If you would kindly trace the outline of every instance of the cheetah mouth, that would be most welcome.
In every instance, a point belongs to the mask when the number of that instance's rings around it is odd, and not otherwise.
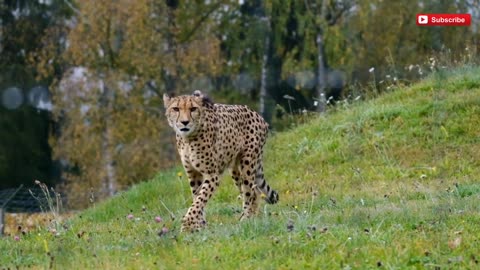
[[[190,130],[187,128],[181,128],[180,131],[184,132],[188,132]]]

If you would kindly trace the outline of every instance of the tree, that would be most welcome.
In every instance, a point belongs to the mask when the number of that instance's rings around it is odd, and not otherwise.
[[[45,37],[52,45],[37,53],[38,63],[52,61],[61,69],[53,86],[53,97],[55,101],[54,115],[61,128],[59,134],[51,139],[55,158],[67,161],[68,167],[64,174],[66,181],[65,188],[68,192],[70,201],[78,207],[87,203],[86,192],[92,188],[98,191],[98,197],[109,196],[133,183],[149,178],[159,169],[174,165],[173,136],[164,123],[163,115],[158,96],[167,91],[190,91],[185,88],[194,76],[201,74],[216,74],[220,68],[219,42],[207,29],[208,23],[193,30],[191,22],[200,20],[199,15],[193,16],[187,3],[177,6],[171,1],[148,0],[136,1],[123,0],[119,1],[98,1],[83,1],[78,3],[74,24],[64,32],[67,42],[63,45],[57,42],[62,35],[62,31],[52,31],[54,37]],[[42,70],[43,77],[51,76],[56,70]],[[175,81],[174,88],[168,86],[171,79]],[[62,52],[57,58],[52,50]]]
[[[289,11],[290,7],[292,1],[248,1],[240,5],[232,5],[230,13],[225,16],[226,20],[219,25],[220,33],[224,38],[222,42],[222,46],[225,57],[229,59],[228,63],[227,72],[235,74],[248,74],[252,76],[255,81],[259,82],[256,88],[252,89],[251,95],[258,100],[258,109],[262,116],[269,122],[271,122],[271,100],[279,93],[278,88],[282,71],[282,54],[278,53],[283,37],[284,17],[284,13]]]
[[[56,21],[68,17],[70,13],[61,0],[53,0],[44,5],[41,1],[9,0],[0,1],[0,156],[0,188],[16,186],[21,184],[32,185],[35,179],[39,179],[49,184],[53,184],[57,179],[55,172],[55,165],[51,158],[51,150],[48,144],[49,131],[52,126],[49,116],[49,112],[35,105],[36,94],[40,92],[48,96],[46,87],[49,83],[45,80],[36,81],[36,70],[29,64],[29,55],[42,46],[42,35],[49,25]]]
[[[351,64],[354,68],[352,79],[365,82],[371,80],[371,75],[368,71],[371,67],[375,67],[375,76],[383,80],[387,75],[391,78],[403,78],[405,82],[417,79],[426,73],[430,67],[425,67],[425,63],[432,57],[436,58],[442,50],[444,55],[450,54],[454,58],[459,58],[464,51],[466,45],[471,44],[474,34],[471,27],[418,27],[412,14],[429,12],[434,13],[453,13],[468,12],[466,5],[468,1],[430,1],[423,3],[414,0],[398,1],[379,1],[359,1],[355,10],[351,15],[345,26],[348,30],[349,41],[355,56]]]
[[[242,4],[234,0],[202,1],[122,0],[78,1],[76,6],[68,5],[75,15],[68,23],[57,21],[51,24],[42,40],[42,48],[30,55],[30,62],[36,64],[35,74],[41,79],[52,82],[55,121],[60,127],[51,139],[54,156],[68,165],[65,176],[70,190],[87,190],[91,187],[101,188],[108,194],[151,176],[156,170],[171,166],[175,157],[171,132],[163,124],[160,96],[165,92],[191,93],[198,78],[219,81],[234,81],[237,76],[248,82],[244,90],[258,106],[265,118],[269,118],[271,102],[286,105],[285,96],[295,99],[294,112],[304,108],[324,111],[325,93],[331,69],[341,67],[352,81],[365,83],[371,80],[368,69],[375,67],[376,76],[405,73],[404,66],[424,58],[437,48],[450,47],[458,51],[462,45],[459,36],[473,37],[469,28],[440,30],[435,28],[420,28],[411,22],[411,14],[421,11],[418,1],[332,1],[298,1],[290,0],[246,1]],[[441,9],[464,10],[464,1],[449,3],[437,0],[428,4]],[[226,91],[216,91],[219,98],[238,97]],[[299,73],[308,75],[304,83],[298,83],[297,77]],[[315,100],[322,100],[316,109],[311,105]],[[228,90],[234,89],[235,83],[225,84]],[[455,38],[447,39],[447,33]]]
[[[325,89],[327,85],[326,58],[324,46],[325,46],[325,29],[337,24],[345,13],[352,9],[355,5],[355,1],[353,0],[348,1],[324,0],[318,1],[305,1],[307,16],[303,19],[307,20],[306,24],[311,24],[315,30],[315,37],[317,61],[316,88],[316,104],[317,102],[316,110],[319,112],[325,112],[327,102],[326,98]]]

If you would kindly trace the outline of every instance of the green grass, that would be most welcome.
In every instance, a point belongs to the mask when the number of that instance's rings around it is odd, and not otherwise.
[[[169,171],[76,215],[55,235],[44,228],[22,235],[20,241],[15,241],[12,236],[0,240],[0,268],[109,269],[384,269],[473,269],[479,267],[480,233],[480,178],[480,68],[465,68],[434,76],[408,88],[402,88],[369,101],[343,105],[288,132],[274,134],[267,143],[265,166],[267,181],[280,192],[280,204],[263,206],[258,217],[242,223],[238,222],[241,208],[233,182],[227,176],[207,208],[208,228],[201,232],[192,234],[179,234],[180,219],[191,201],[186,180],[175,170]],[[153,220],[159,215],[165,220],[159,224]],[[162,227],[168,228],[168,233],[159,236]]]

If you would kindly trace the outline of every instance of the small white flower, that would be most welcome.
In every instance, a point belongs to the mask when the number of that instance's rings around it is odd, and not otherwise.
[[[369,69],[369,73],[373,73],[375,69],[376,68],[372,67]]]

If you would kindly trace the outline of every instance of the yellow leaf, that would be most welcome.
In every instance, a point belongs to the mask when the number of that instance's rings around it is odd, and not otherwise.
[[[48,244],[46,240],[47,239],[43,239],[44,247],[46,253],[49,253],[49,249]]]

